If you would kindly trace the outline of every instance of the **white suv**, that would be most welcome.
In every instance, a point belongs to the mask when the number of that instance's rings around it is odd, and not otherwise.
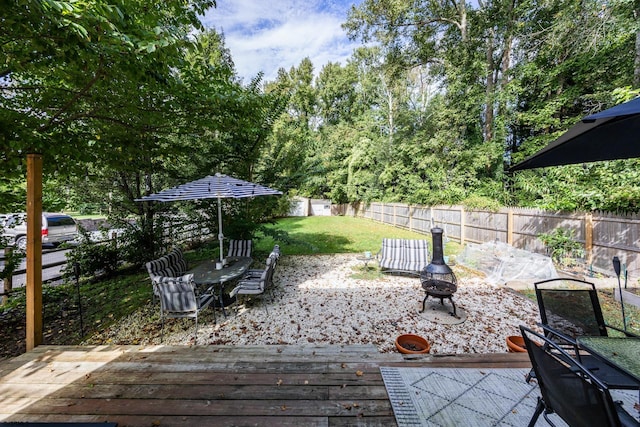
[[[42,214],[42,240],[43,244],[51,244],[56,245],[66,241],[70,241],[75,240],[78,236],[78,227],[76,222],[71,216],[60,213],[48,213],[46,212]],[[18,248],[22,250],[26,249],[26,213],[16,213],[14,214],[8,214],[4,221],[2,233],[10,245],[13,244]]]

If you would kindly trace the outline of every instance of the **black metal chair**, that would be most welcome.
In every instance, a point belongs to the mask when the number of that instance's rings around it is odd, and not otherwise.
[[[638,422],[628,413],[623,409],[621,404],[613,401],[607,385],[601,381],[584,366],[549,338],[537,333],[526,327],[520,326],[521,331],[541,393],[536,409],[530,421],[529,426],[534,426],[541,413],[550,425],[554,425],[547,415],[555,413],[570,426],[640,426]]]
[[[579,349],[576,340],[577,336],[584,335],[607,336],[609,328],[630,336],[636,335],[616,328],[605,323],[594,283],[576,279],[557,278],[534,283],[541,319],[541,326],[544,330],[545,336],[566,351],[571,351],[577,359],[595,374],[610,388],[623,389],[640,389],[640,382],[618,369]]]
[[[614,330],[629,336],[637,336],[629,332],[622,330],[605,323],[596,289],[593,283],[578,279],[556,278],[537,282],[534,285],[542,323],[567,336],[574,338],[581,335],[595,335],[608,336],[608,330]]]

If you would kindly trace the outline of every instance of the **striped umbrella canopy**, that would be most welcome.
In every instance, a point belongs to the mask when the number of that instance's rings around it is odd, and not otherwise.
[[[259,196],[278,195],[283,194],[280,191],[264,186],[228,176],[217,172],[214,176],[207,176],[201,179],[184,184],[136,199],[136,201],[144,201],[167,202],[192,200],[209,199],[214,198],[218,200],[218,210],[219,232],[218,236],[220,244],[220,260],[224,259],[223,252],[222,211],[221,207],[222,199],[227,198],[239,199]]]

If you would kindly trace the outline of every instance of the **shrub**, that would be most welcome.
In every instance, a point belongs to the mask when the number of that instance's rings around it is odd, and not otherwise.
[[[81,229],[81,243],[72,249],[67,255],[67,263],[62,271],[65,280],[69,280],[75,276],[74,266],[77,264],[80,269],[81,274],[85,276],[91,276],[99,274],[111,275],[119,266],[121,259],[117,248],[114,242],[92,242],[88,234],[85,230]]]
[[[538,237],[547,248],[547,250],[553,261],[561,265],[566,265],[570,264],[570,258],[580,258],[584,256],[584,250],[581,243],[575,240],[574,239],[574,229],[556,228],[552,232],[539,234]]]

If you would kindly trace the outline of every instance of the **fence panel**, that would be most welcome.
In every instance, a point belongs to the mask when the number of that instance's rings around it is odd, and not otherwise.
[[[350,209],[343,210],[358,216],[418,232],[428,235],[432,226],[440,226],[445,230],[445,237],[459,241],[479,243],[491,241],[510,242],[514,247],[537,253],[546,253],[547,249],[538,237],[541,233],[548,233],[558,228],[572,229],[574,240],[581,243],[585,249],[587,262],[591,262],[591,267],[612,273],[612,256],[618,256],[631,275],[636,276],[640,275],[640,217],[636,215],[619,215],[608,213],[597,213],[591,214],[575,212],[548,211],[526,208],[504,208],[497,212],[478,210],[466,210],[459,206],[433,206],[407,205],[399,203],[387,204],[373,202],[368,205],[355,205]]]
[[[433,221],[433,227],[439,227],[443,229],[445,238],[453,239],[459,241],[462,237],[462,210],[456,206],[438,206],[432,207]]]
[[[638,276],[640,272],[640,249],[639,245],[640,239],[640,221],[636,215],[620,216],[604,213],[598,213],[593,215],[593,243],[594,265],[600,268],[610,270],[612,269],[612,257],[617,255],[626,266],[630,275]]]
[[[508,212],[493,212],[472,210],[474,211],[465,211],[464,231],[465,241],[477,243],[492,241],[506,242],[508,230],[507,227]]]

